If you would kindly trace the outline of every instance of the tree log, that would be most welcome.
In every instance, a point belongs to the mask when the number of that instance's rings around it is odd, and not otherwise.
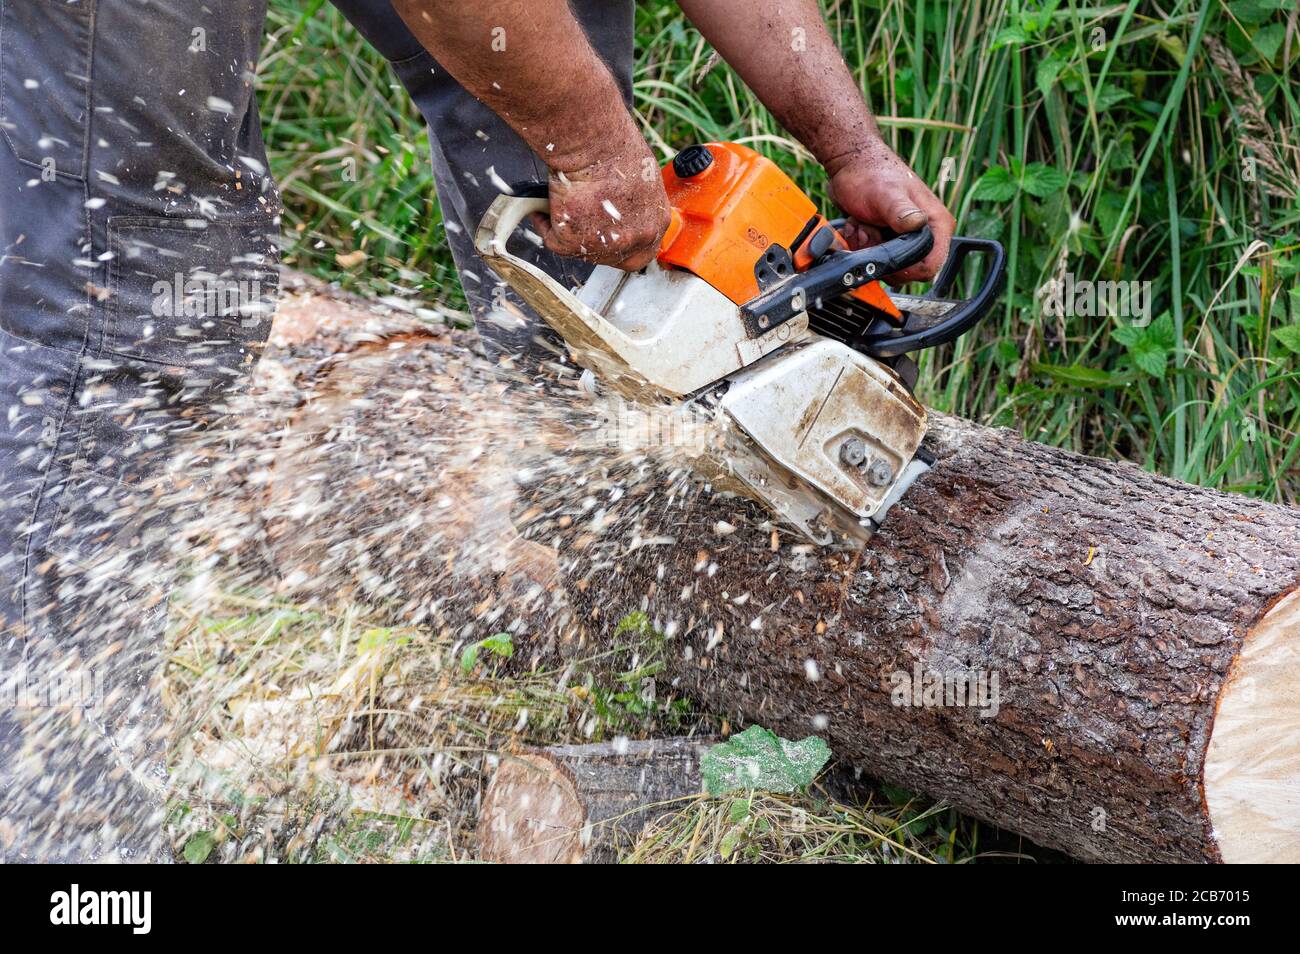
[[[835,553],[782,544],[772,553],[767,535],[745,530],[711,541],[704,521],[678,525],[670,531],[688,546],[619,567],[623,576],[646,580],[639,605],[665,626],[690,606],[698,618],[668,659],[674,684],[711,709],[797,737],[812,729],[825,735],[837,757],[870,774],[949,801],[966,812],[1081,858],[1114,861],[1300,861],[1300,593],[1300,512],[1180,483],[1132,467],[1072,454],[951,418],[935,416],[928,444],[939,458],[862,554]],[[616,613],[632,602],[606,600],[601,612]]]
[[[674,738],[670,739],[550,747],[504,758],[484,795],[479,822],[480,857],[484,860],[507,863],[613,863],[620,849],[631,845],[649,820],[678,806],[674,802],[701,792],[699,763],[702,752],[715,740]]]
[[[552,595],[566,589],[591,639],[603,639],[629,610],[644,611],[665,636],[665,681],[712,711],[798,738],[812,731],[825,736],[837,758],[877,778],[945,800],[967,813],[1083,859],[1114,861],[1300,861],[1300,511],[1185,484],[1125,464],[1095,459],[1025,441],[1012,433],[935,414],[926,444],[939,457],[862,552],[814,548],[770,525],[750,502],[703,490],[689,498],[676,492],[678,462],[591,463],[599,478],[583,484],[569,471],[567,489],[513,515],[526,538],[556,548],[565,576]],[[427,538],[399,528],[438,527],[438,513],[410,514],[438,493],[399,502],[402,520],[339,499],[363,480],[343,456],[330,460],[331,520],[356,521],[347,549],[334,545],[330,588],[366,546],[392,560],[396,540],[406,540],[397,585],[418,617],[449,580],[430,569],[448,554],[431,551],[427,565],[411,555]],[[421,417],[407,412],[369,415],[355,425],[357,445],[383,447],[412,425],[455,439],[446,411]],[[436,370],[456,344],[443,337],[403,348],[401,381],[418,380],[421,346]],[[536,414],[537,395],[517,388],[488,399]],[[365,562],[368,577],[394,583],[377,558]],[[425,466],[419,481],[437,483],[438,468]],[[378,406],[419,406],[406,396]],[[382,526],[372,547],[362,530]]]

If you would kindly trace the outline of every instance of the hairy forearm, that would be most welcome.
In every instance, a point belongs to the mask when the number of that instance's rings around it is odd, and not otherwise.
[[[504,119],[553,170],[570,173],[641,138],[613,77],[563,0],[395,0],[394,6],[416,36],[457,81]]]
[[[689,19],[788,131],[798,138],[832,174],[846,158],[880,136],[875,121],[825,25],[817,0],[678,0]]]

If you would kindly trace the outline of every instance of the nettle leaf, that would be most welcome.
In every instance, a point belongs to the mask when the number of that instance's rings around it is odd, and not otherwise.
[[[1020,47],[1028,42],[1028,35],[1019,25],[1012,25],[1003,28],[996,36],[991,46],[992,51],[1005,46]]]
[[[1120,89],[1110,84],[1108,84],[1095,93],[1094,100],[1094,107],[1097,112],[1104,112],[1126,99],[1131,98],[1132,94],[1126,90]]]
[[[706,793],[715,796],[733,792],[758,790],[780,793],[786,793],[810,784],[830,757],[830,751],[825,741],[814,735],[797,742],[788,741],[761,726],[752,726],[725,741],[710,748],[702,758],[700,767]]]
[[[1002,218],[999,213],[980,207],[973,207],[964,219],[962,234],[979,238],[1000,239],[1004,228]]]
[[[1285,348],[1296,354],[1300,354],[1300,323],[1294,324],[1277,328],[1272,331],[1272,336],[1278,340]]]
[[[186,842],[183,852],[183,856],[186,862],[193,865],[203,864],[207,859],[216,845],[216,839],[215,832],[209,830],[193,833]]]
[[[1169,354],[1167,350],[1154,346],[1148,341],[1144,339],[1131,349],[1130,353],[1136,365],[1147,374],[1157,378],[1163,378],[1168,364]]]
[[[1095,218],[1100,231],[1105,235],[1111,235],[1121,230],[1121,217],[1124,207],[1124,198],[1121,194],[1114,192],[1104,192],[1097,200],[1094,209]]]
[[[1147,326],[1124,325],[1115,329],[1114,337],[1125,345],[1136,366],[1153,377],[1163,378],[1166,372],[1169,359],[1176,345],[1176,340],[1171,317],[1167,313],[1163,313]]]
[[[1023,178],[1021,185],[1025,192],[1040,198],[1044,198],[1065,189],[1068,183],[1068,179],[1064,172],[1054,167],[1037,162],[1027,164],[1024,170]]]
[[[478,660],[481,651],[487,651],[493,655],[505,658],[512,658],[514,649],[511,633],[501,632],[474,643],[468,645],[462,650],[460,662],[462,670],[466,675],[472,672]]]
[[[1114,338],[1126,347],[1132,347],[1136,345],[1141,338],[1144,329],[1131,325],[1120,325],[1113,330],[1113,334]]]
[[[725,833],[719,844],[719,856],[724,861],[728,860],[740,844],[745,834],[744,828],[738,826],[730,829]]]
[[[1036,69],[1035,80],[1039,92],[1045,97],[1049,94],[1058,77],[1067,65],[1066,61],[1055,54],[1052,54],[1038,62]]]
[[[1001,202],[1010,200],[1016,195],[1018,188],[1009,170],[1000,166],[994,166],[982,175],[973,188],[973,198],[978,199],[984,199]]]
[[[514,648],[511,634],[507,632],[500,632],[482,640],[481,646],[494,655],[505,658],[511,658],[514,653]]]
[[[1171,351],[1175,349],[1177,342],[1172,316],[1167,312],[1162,312],[1146,328],[1148,335],[1153,342],[1164,349]]]

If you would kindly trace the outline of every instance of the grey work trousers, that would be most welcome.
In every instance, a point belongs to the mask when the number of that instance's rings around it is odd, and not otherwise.
[[[160,818],[122,788],[134,784],[114,735],[148,718],[149,698],[136,698],[115,718],[70,720],[65,740],[47,719],[44,751],[22,753],[26,708],[50,703],[49,679],[90,670],[81,685],[117,697],[149,696],[143,682],[161,625],[166,579],[133,579],[130,549],[167,530],[148,523],[148,504],[135,490],[163,468],[176,436],[204,427],[250,368],[269,332],[277,277],[280,200],[269,173],[253,87],[267,0],[228,0],[208,5],[180,0],[0,0],[0,324],[0,694],[0,826],[20,836],[2,853],[9,858],[77,859],[108,850],[130,857]],[[438,196],[464,289],[483,336],[500,352],[524,348],[537,329],[484,324],[498,306],[501,288],[472,252],[473,231],[501,182],[545,182],[546,167],[502,121],[451,78],[408,31],[387,0],[333,0],[389,62],[428,123]],[[572,0],[572,8],[631,101],[633,0]],[[585,278],[585,267],[536,250],[537,263],[569,284]],[[85,793],[75,813],[50,812],[72,792]],[[40,765],[15,784],[17,762],[35,757]],[[75,568],[93,565],[118,573],[96,572],[93,587]]]

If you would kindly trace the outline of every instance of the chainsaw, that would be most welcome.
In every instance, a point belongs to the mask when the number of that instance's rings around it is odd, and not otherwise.
[[[774,163],[747,147],[725,142],[690,146],[661,170],[672,214],[656,260],[638,273],[598,265],[582,286],[570,289],[508,249],[527,216],[548,211],[545,198],[502,194],[488,209],[475,235],[477,253],[560,335],[576,361],[625,397],[640,402],[685,402],[723,418],[727,440],[706,469],[817,544],[864,545],[892,507],[935,459],[922,447],[927,412],[913,395],[918,369],[910,354],[959,338],[990,310],[1000,291],[1006,257],[999,242],[954,236],[948,259],[925,297],[887,292],[879,280],[923,260],[934,244],[929,227],[852,251],[833,222]],[[947,298],[971,257],[980,260],[982,278],[969,299]]]

